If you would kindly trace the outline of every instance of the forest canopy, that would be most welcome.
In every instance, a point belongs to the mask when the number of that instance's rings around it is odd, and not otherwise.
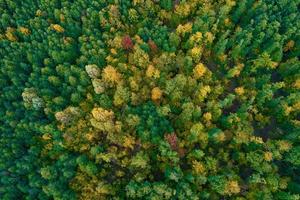
[[[100,200],[104,199],[177,200],[233,199],[240,200],[300,200],[300,0],[294,0],[0,0],[0,200]]]

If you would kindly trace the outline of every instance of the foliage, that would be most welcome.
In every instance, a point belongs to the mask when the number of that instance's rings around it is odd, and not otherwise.
[[[132,0],[103,0],[97,1],[71,0],[35,0],[0,0],[0,199],[6,200],[19,199],[33,200],[112,199],[180,199],[239,199],[256,199],[300,200],[300,49],[300,0]]]

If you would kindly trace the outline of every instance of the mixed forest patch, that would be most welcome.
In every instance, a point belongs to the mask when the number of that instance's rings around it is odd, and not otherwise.
[[[255,200],[300,200],[300,0],[82,0],[0,0],[0,199],[7,200],[51,200],[70,200],[74,199],[91,200],[106,199],[185,200],[218,199]]]

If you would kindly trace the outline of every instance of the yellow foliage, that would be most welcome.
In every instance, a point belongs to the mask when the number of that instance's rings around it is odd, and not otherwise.
[[[294,47],[295,43],[293,40],[290,40],[285,46],[283,50],[285,51],[283,52],[285,52],[292,49]]]
[[[205,165],[198,161],[194,160],[193,162],[192,160],[192,167],[194,172],[199,175],[203,175],[205,172]]]
[[[139,45],[135,45],[134,48],[134,50],[132,54],[130,54],[129,61],[129,63],[137,66],[142,68],[146,68],[149,64],[150,63],[149,56],[144,50],[139,47]]]
[[[172,13],[165,10],[160,10],[159,14],[158,12],[158,17],[162,20],[170,20],[172,16],[171,13],[172,15]]]
[[[91,177],[82,172],[78,172],[71,182],[70,183],[71,188],[77,192],[78,192],[78,199],[81,200],[92,200],[97,199],[102,200],[107,199],[107,195],[110,194],[114,194],[114,190],[110,185],[105,183],[97,178],[97,176],[95,176]]]
[[[191,36],[191,41],[194,43],[200,43],[203,37],[202,33],[201,32],[197,32]]]
[[[96,188],[96,192],[99,194],[109,194],[110,193],[110,189],[108,185],[100,184],[98,183],[97,187]]]
[[[211,89],[209,85],[208,85],[201,87],[199,91],[198,92],[198,96],[199,100],[203,100],[207,95],[207,94],[211,92]]]
[[[115,140],[114,135],[113,133],[120,132],[122,126],[121,122],[114,122],[114,112],[110,110],[106,110],[102,108],[98,107],[100,108],[95,108],[92,110],[92,114],[93,118],[90,119],[91,125],[96,128],[111,134],[108,135],[108,137],[111,137],[107,139]]]
[[[110,18],[111,18],[116,21],[117,21],[118,18],[120,14],[119,10],[119,6],[117,5],[113,5],[111,4],[107,7],[109,7],[109,12]]]
[[[138,91],[139,87],[139,85],[137,81],[138,80],[133,79],[135,78],[130,78],[130,80],[129,84],[131,88],[132,91]]]
[[[292,144],[288,141],[284,140],[280,140],[279,142],[278,140],[278,144],[277,142],[280,151],[287,151],[291,149],[292,148]]]
[[[120,82],[121,78],[121,74],[113,67],[109,65],[110,66],[108,66],[103,69],[102,76],[103,80],[108,83],[112,84],[116,84]]]
[[[19,29],[21,33],[25,35],[29,35],[30,34],[30,30],[29,29],[24,27],[20,27]]]
[[[225,187],[225,193],[230,194],[228,195],[235,194],[236,194],[240,192],[240,188],[238,182],[233,180],[229,180],[231,181],[228,181]]]
[[[146,71],[146,76],[148,77],[152,77],[155,72],[155,69],[153,65],[149,65]]]
[[[192,31],[192,23],[187,23],[184,25],[180,25],[182,24],[178,25],[177,29],[176,27],[176,32],[180,35],[185,35],[183,34],[188,33]]]
[[[297,79],[294,83],[293,85],[296,89],[300,89],[300,79]]]
[[[113,40],[109,41],[110,46],[111,46],[116,49],[118,49],[122,48],[122,37],[120,36],[116,36]]]
[[[118,61],[118,59],[113,57],[112,55],[109,55],[106,57],[107,63],[113,64],[111,63],[117,63]]]
[[[51,135],[49,133],[45,133],[44,135],[43,133],[42,139],[45,140],[50,140],[51,139]]]
[[[132,136],[126,136],[125,135],[124,140],[123,146],[127,148],[133,149],[134,148],[135,140]]]
[[[175,8],[175,13],[179,15],[180,16],[185,17],[189,15],[191,10],[191,7],[189,3],[184,3],[182,4],[176,5]]]
[[[69,44],[74,40],[70,37],[65,37],[64,36],[63,41],[65,45]]]
[[[221,62],[225,62],[228,56],[226,54],[222,53],[219,57],[219,58]]]
[[[144,0],[133,0],[133,5],[136,6],[138,4],[144,4]]]
[[[242,131],[240,131],[236,133],[236,138],[235,136],[237,143],[248,143],[249,139],[249,134],[246,133]]]
[[[140,37],[139,35],[135,35],[134,38],[136,42],[136,43],[141,44],[143,43],[143,41]]]
[[[233,77],[238,77],[239,76],[241,72],[244,67],[244,64],[242,63],[238,63],[236,66],[229,70],[229,72],[232,78]]]
[[[285,116],[287,116],[292,112],[293,108],[292,107],[287,105],[288,104],[285,104],[283,105],[284,111]]]
[[[254,119],[262,123],[268,123],[270,119],[269,118],[268,116],[265,116],[260,113],[257,113],[257,115],[256,113],[254,118],[256,118]]]
[[[64,28],[61,26],[57,24],[53,24],[52,23],[51,28],[57,32],[62,33],[64,32]]]
[[[111,54],[116,55],[117,53],[116,49],[112,48],[113,49],[110,49]]]
[[[111,161],[112,157],[113,156],[109,153],[99,153],[101,154],[97,154],[96,157],[96,161],[98,161],[102,160],[108,163],[109,162]]]
[[[214,35],[210,32],[206,32],[205,35],[206,40],[208,43],[212,43],[214,39]]]
[[[292,107],[294,111],[300,111],[300,101],[296,103],[292,106]]]
[[[275,69],[278,65],[278,62],[276,62],[272,61],[270,67],[271,69]]]
[[[14,35],[15,29],[10,27],[8,27],[5,34],[6,38],[10,41],[17,41],[18,38]]]
[[[196,61],[200,60],[202,52],[202,48],[200,47],[195,47],[191,49],[191,54],[192,58]]]
[[[115,124],[115,131],[119,133],[121,132],[122,128],[122,122],[120,121],[116,121]]]
[[[242,120],[236,115],[232,115],[234,116],[231,116],[228,120],[229,123],[238,123]]]
[[[149,65],[146,71],[146,76],[150,78],[152,77],[155,78],[159,78],[160,74],[160,71],[153,66],[154,65]]]
[[[39,17],[43,15],[43,12],[39,9],[38,9],[35,14],[35,15]]]
[[[231,20],[228,18],[227,17],[224,21],[224,23],[227,27],[228,26],[231,24]]]
[[[94,134],[90,132],[91,133],[87,133],[85,136],[85,137],[88,141],[92,141],[94,138]]]
[[[42,16],[43,14],[41,10],[39,8],[36,12],[36,16]]]
[[[102,108],[98,107],[100,108],[95,108],[92,110],[92,114],[95,119],[99,121],[104,121],[102,122],[106,121],[111,120],[114,118],[114,114],[113,111],[106,110]]]
[[[239,87],[235,88],[235,93],[239,95],[243,95],[244,93],[245,92],[243,87]]]
[[[193,73],[195,78],[198,79],[204,75],[204,74],[207,70],[204,64],[203,63],[199,63],[199,65],[198,63],[194,69],[193,68]]]
[[[156,101],[160,99],[162,95],[162,92],[159,87],[156,87],[152,89],[151,94],[151,99],[154,101]]]
[[[80,150],[82,152],[83,152],[89,149],[89,144],[84,144],[80,145],[79,151]]]
[[[113,101],[113,102],[115,106],[120,106],[127,102],[128,102],[128,101],[130,97],[130,95],[129,90],[121,85],[118,85],[116,90],[114,94]]]
[[[210,121],[212,118],[212,114],[209,112],[207,112],[203,114],[203,117],[205,121]]]
[[[234,0],[226,0],[226,5],[230,6],[231,7],[235,6],[236,5],[236,1]]]
[[[250,139],[250,141],[254,142],[258,144],[263,144],[264,143],[262,138],[260,137],[255,136],[251,136]]]
[[[218,142],[224,142],[226,140],[226,136],[224,132],[223,132],[219,134],[217,134],[216,139]]]
[[[273,158],[273,154],[270,152],[265,152],[264,155],[264,160],[269,161],[271,161]]]

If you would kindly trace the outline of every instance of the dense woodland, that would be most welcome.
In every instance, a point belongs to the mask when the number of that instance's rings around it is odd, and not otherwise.
[[[99,200],[104,199],[177,200],[227,199],[246,200],[300,200],[300,0],[292,0],[0,0],[0,200]]]

